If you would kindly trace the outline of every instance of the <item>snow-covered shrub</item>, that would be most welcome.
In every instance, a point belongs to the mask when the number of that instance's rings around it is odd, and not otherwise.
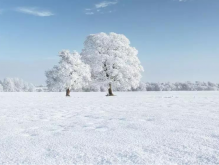
[[[46,80],[47,86],[49,91],[63,91],[68,89],[71,90],[76,90],[81,89],[85,86],[87,85],[90,80],[90,69],[88,65],[83,63],[81,60],[81,56],[75,51],[76,52],[71,53],[67,50],[62,50],[59,55],[61,59],[59,62],[59,64],[55,66],[50,70],[46,72],[47,82]]]
[[[141,72],[143,72],[143,69],[137,56],[138,52],[135,48],[130,46],[130,41],[124,35],[113,33],[108,34],[104,33],[100,33],[94,34],[88,36],[84,44],[84,48],[81,53],[82,59],[85,63],[89,64],[91,68],[91,74],[93,82],[103,83],[102,87],[109,86],[111,83],[113,89],[122,90],[122,91],[127,90],[136,89],[139,85],[140,80],[142,76],[141,77]]]

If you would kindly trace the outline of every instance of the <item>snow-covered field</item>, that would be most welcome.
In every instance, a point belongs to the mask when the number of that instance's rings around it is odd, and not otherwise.
[[[128,93],[116,93],[117,97],[105,97],[105,93],[71,93],[71,98],[66,98],[64,93],[0,93],[0,165],[48,165],[99,164],[110,164],[114,165],[119,164],[124,164],[161,165],[184,164],[188,165],[197,164],[209,165],[219,164],[219,92],[132,92]]]

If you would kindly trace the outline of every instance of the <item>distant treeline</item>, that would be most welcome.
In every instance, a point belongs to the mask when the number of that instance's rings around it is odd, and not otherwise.
[[[192,82],[186,81],[188,82],[177,82],[173,83],[169,82],[162,83],[144,82],[140,82],[139,86],[137,89],[133,89],[130,91],[215,91],[219,90],[219,84],[214,83],[210,82],[199,82],[201,81]],[[92,92],[105,91],[106,89],[105,87],[100,85],[101,86],[96,85],[92,85],[89,87],[84,89],[83,91],[87,91],[87,92],[91,91]],[[125,91],[123,90],[118,88],[114,88],[115,91]]]
[[[31,83],[29,83],[19,78],[6,78],[2,81],[0,81],[0,92],[35,92],[35,86]]]
[[[192,82],[186,81],[188,82],[178,82],[172,83],[168,82],[164,83],[156,83],[150,82],[152,83],[146,82],[147,83],[142,82],[140,83],[138,88],[137,89],[133,89],[130,91],[215,91],[219,90],[219,84],[210,82],[199,82],[201,81]],[[29,83],[19,78],[6,78],[2,81],[0,81],[0,92],[50,92],[47,87],[42,85],[40,86],[35,86],[31,83]],[[85,88],[77,90],[77,92],[106,92],[107,90],[107,86],[99,85],[95,84],[91,84]],[[123,90],[118,88],[114,88],[115,91],[125,91]],[[56,91],[59,92],[61,91]]]
[[[188,82],[178,82],[172,83],[168,82],[164,83],[145,83],[141,82],[138,88],[133,90],[142,91],[214,91],[219,90],[219,84],[214,83],[210,82],[199,82],[201,81],[192,82],[186,81]]]

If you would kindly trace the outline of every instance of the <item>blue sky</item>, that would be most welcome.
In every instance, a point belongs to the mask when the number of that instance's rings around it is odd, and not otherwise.
[[[58,60],[58,52],[64,49],[76,50],[80,52],[83,47],[83,43],[87,35],[102,32],[113,32],[126,35],[131,40],[131,45],[139,50],[139,57],[145,70],[143,77],[143,81],[158,82],[171,81],[169,82],[184,81],[206,81],[219,82],[219,0],[112,0],[107,1],[97,0],[0,0],[0,79],[7,77],[19,77],[35,84],[45,84],[45,77],[44,72],[52,67]]]

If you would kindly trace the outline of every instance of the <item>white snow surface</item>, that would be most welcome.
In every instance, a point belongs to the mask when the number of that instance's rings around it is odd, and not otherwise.
[[[0,93],[0,165],[72,165],[76,164],[103,165],[107,164],[118,165],[131,165],[135,164],[148,165],[208,165],[206,164],[214,165],[219,164],[219,92],[130,92],[122,93],[116,93],[116,97],[105,97],[105,93],[71,93],[71,97],[66,98],[64,93]]]

